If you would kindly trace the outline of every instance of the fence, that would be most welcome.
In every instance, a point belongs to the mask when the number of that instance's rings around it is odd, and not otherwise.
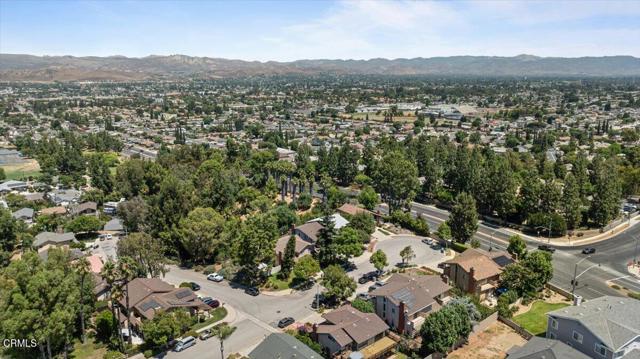
[[[507,318],[500,316],[498,316],[498,320],[508,326],[525,339],[530,340],[533,336],[533,334],[529,332],[518,324]]]
[[[494,313],[490,315],[486,318],[476,324],[473,328],[472,333],[475,334],[479,333],[485,330],[490,326],[495,323],[498,319],[498,314],[499,313],[495,312]]]
[[[548,289],[549,289],[561,295],[570,300],[573,300],[573,295],[568,291],[556,285],[551,283],[547,283],[546,285]]]

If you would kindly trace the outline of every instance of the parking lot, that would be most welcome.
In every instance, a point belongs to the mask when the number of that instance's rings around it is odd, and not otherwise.
[[[119,240],[119,236],[114,236],[110,239],[103,239],[105,240],[96,239],[96,244],[98,244],[98,248],[93,248],[91,251],[92,254],[100,256],[104,263],[109,259],[115,260],[117,257],[117,244]]]

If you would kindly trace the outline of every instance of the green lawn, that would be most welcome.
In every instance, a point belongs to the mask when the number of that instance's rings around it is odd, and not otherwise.
[[[548,303],[541,301],[535,301],[533,304],[531,309],[527,312],[514,317],[513,320],[534,335],[538,336],[542,335],[546,332],[547,322],[547,318],[546,313],[568,306],[570,304],[564,303]]]
[[[286,280],[281,279],[278,275],[277,272],[276,274],[272,274],[268,279],[266,283],[264,288],[265,290],[276,291],[288,289],[290,287],[291,281],[293,276],[291,276]]]
[[[87,338],[86,343],[82,345],[79,340],[75,341],[73,347],[73,351],[70,353],[69,358],[76,359],[102,359],[107,351],[106,347],[102,345],[96,345],[93,340],[93,338]]]
[[[200,323],[196,323],[191,329],[193,330],[197,330],[204,327],[216,322],[225,318],[227,314],[227,310],[223,307],[219,307],[215,309],[209,313],[213,316],[205,321]]]
[[[19,170],[7,170],[9,171],[5,171],[6,179],[9,180],[19,180],[23,178],[34,177],[34,178],[40,175],[40,171],[38,170],[25,171]]]

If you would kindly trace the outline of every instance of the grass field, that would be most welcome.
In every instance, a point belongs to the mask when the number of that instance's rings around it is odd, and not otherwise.
[[[535,301],[528,312],[519,315],[514,317],[513,321],[517,323],[534,335],[539,336],[543,335],[546,331],[547,325],[547,318],[546,313],[568,306],[568,303],[548,303],[541,301]]]
[[[70,353],[69,358],[76,359],[102,359],[107,352],[107,348],[103,346],[98,346],[94,343],[93,338],[87,338],[86,344],[83,344],[79,341],[74,342],[74,350]]]
[[[40,174],[40,168],[36,160],[29,160],[28,162],[17,164],[12,164],[0,166],[5,170],[6,179],[13,180],[31,176],[36,176]]]

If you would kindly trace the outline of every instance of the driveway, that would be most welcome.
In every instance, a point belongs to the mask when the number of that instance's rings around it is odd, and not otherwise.
[[[422,242],[425,237],[410,235],[393,235],[380,240],[376,243],[374,251],[380,249],[386,254],[389,265],[384,270],[392,269],[402,262],[400,251],[410,245],[416,256],[408,263],[418,265],[435,266],[439,263],[445,260],[445,254],[437,250]],[[368,261],[372,253],[367,253],[352,260],[358,268],[348,273],[351,277],[357,280],[363,274],[375,270],[374,266]],[[361,288],[368,288],[372,283],[370,282],[359,286],[358,292],[362,292]]]
[[[119,237],[113,235],[112,239],[108,239],[102,240],[96,239],[96,243],[98,244],[98,248],[92,249],[91,253],[99,256],[105,263],[108,259],[117,260],[117,244],[119,240]]]
[[[224,342],[225,356],[226,357],[233,353],[239,353],[245,356],[267,336],[271,333],[261,326],[249,319],[243,319],[233,324],[236,328],[233,334]],[[198,344],[181,352],[168,352],[163,356],[157,356],[157,358],[176,359],[207,358],[220,358],[220,343],[217,338],[213,337],[203,341],[196,339]]]

